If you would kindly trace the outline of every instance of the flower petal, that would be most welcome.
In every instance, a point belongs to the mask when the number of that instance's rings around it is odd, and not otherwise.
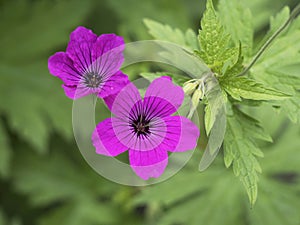
[[[114,34],[104,34],[99,36],[94,44],[92,48],[92,59],[93,63],[91,66],[91,71],[96,71],[102,76],[105,81],[111,79],[109,78],[119,71],[124,60],[123,52],[125,47],[125,44],[123,38]]]
[[[137,175],[141,178],[145,180],[146,180],[152,177],[157,178],[163,173],[168,163],[168,156],[167,151],[162,150],[158,148],[155,149],[147,151],[141,151],[129,150],[129,161],[132,168]]]
[[[122,88],[123,88],[130,82],[127,75],[123,73],[121,72],[123,71],[119,71],[116,73],[107,80],[102,87],[100,92],[99,92],[98,96],[102,98],[108,97],[110,95],[115,95],[114,99],[116,96],[116,94],[118,94]]]
[[[97,38],[97,35],[92,32],[93,31],[82,26],[78,26],[71,34],[70,37],[70,41],[83,42],[95,42]]]
[[[115,133],[113,126],[112,127],[113,122],[112,121],[116,118],[108,118],[103,121],[97,125],[92,135],[92,142],[96,149],[96,153],[108,156],[116,156],[126,151],[128,148],[120,142]]]
[[[154,80],[149,86],[146,91],[144,102],[144,109],[146,114],[151,117],[163,117],[168,116],[176,112],[176,111],[181,105],[183,101],[184,97],[184,93],[182,88],[173,84],[171,80],[164,77],[161,77]]]
[[[98,92],[94,91],[91,89],[85,87],[81,85],[77,86],[78,85],[71,86],[73,85],[62,85],[63,88],[65,92],[66,96],[74,100],[92,94],[98,94]]]
[[[59,78],[67,85],[77,85],[81,78],[81,75],[73,65],[73,61],[69,58],[67,54],[63,52],[57,52],[49,58],[48,63],[48,67],[51,74]]]
[[[131,116],[131,114],[138,114],[137,110],[141,109],[142,102],[140,94],[138,90],[134,84],[130,82],[127,85],[122,88],[116,97],[111,107],[111,111],[118,117],[121,118],[128,120]]]
[[[161,148],[173,152],[181,152],[189,150],[193,150],[197,145],[197,139],[199,138],[200,132],[198,127],[190,120],[182,116],[169,116],[169,117],[162,118],[165,122],[167,129],[166,136]]]
[[[92,52],[91,54],[93,44],[97,39],[97,35],[95,34],[90,30],[84,27],[80,26],[73,31],[70,36],[70,41],[69,43],[66,51],[69,56],[73,61],[74,63],[74,67],[82,74],[84,74],[88,70],[92,63],[93,62],[92,57]]]
[[[121,118],[119,119],[115,119],[112,124],[114,129],[115,133],[120,141],[122,143],[130,149],[132,150],[139,151],[148,151],[156,148],[162,144],[165,138],[166,132],[166,128],[167,130],[165,123],[162,119],[159,118],[154,121],[151,121],[149,125],[149,131],[151,132],[146,135],[143,134],[137,135],[131,123],[130,119],[127,119]]]
[[[92,60],[91,51],[93,44],[92,42],[83,42],[85,41],[80,42],[74,41],[70,41],[67,48],[67,51],[66,51],[69,57],[73,60],[74,64],[74,66],[82,75],[89,71],[91,71],[90,69],[93,61]]]

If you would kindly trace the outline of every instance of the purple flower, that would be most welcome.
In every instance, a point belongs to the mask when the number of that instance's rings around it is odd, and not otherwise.
[[[122,37],[117,36],[114,34],[104,34],[98,37],[90,30],[84,27],[78,27],[70,34],[70,41],[66,50],[66,52],[58,52],[49,58],[48,65],[50,73],[55,76],[61,79],[64,83],[62,86],[67,96],[72,99],[76,99],[91,94],[97,94],[101,99],[117,93],[120,89],[128,83],[128,77],[119,70],[124,60],[123,54],[124,46],[124,41]]]
[[[116,156],[128,150],[129,152],[129,161],[132,168],[137,175],[146,181],[151,177],[159,177],[165,169],[168,163],[168,152],[180,152],[195,149],[200,132],[198,128],[195,124],[185,117],[176,115],[172,116],[182,104],[184,97],[184,93],[182,88],[173,84],[169,77],[162,77],[153,81],[148,88],[143,99],[141,97],[137,88],[131,83],[125,86],[116,97],[111,107],[111,111],[115,116],[107,119],[98,124],[95,129],[92,136],[92,142],[96,149],[96,153],[108,156]]]

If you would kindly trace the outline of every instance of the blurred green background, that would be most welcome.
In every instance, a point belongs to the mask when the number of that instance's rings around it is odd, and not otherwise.
[[[129,187],[116,184],[102,178],[89,167],[80,154],[72,134],[72,101],[64,95],[60,80],[50,75],[47,68],[47,58],[57,51],[64,51],[67,45],[70,32],[80,25],[90,28],[97,34],[113,32],[124,36],[127,42],[150,38],[142,22],[143,18],[150,18],[185,30],[189,27],[197,31],[205,4],[202,0],[72,0],[0,0],[0,164],[0,225],[140,225],[211,225],[227,224],[232,225],[300,225],[300,131],[299,126],[290,124],[284,114],[277,114],[268,105],[251,112],[259,117],[266,130],[270,132],[274,140],[272,144],[261,143],[265,156],[261,161],[263,172],[260,178],[258,200],[255,206],[251,210],[246,194],[241,185],[230,169],[225,169],[221,153],[211,167],[202,174],[197,170],[201,152],[198,148],[192,159],[184,169],[168,181],[148,187]],[[298,0],[254,0],[248,3],[253,13],[256,32],[255,40],[259,42],[268,29],[269,17],[275,14],[285,5],[295,6]]]

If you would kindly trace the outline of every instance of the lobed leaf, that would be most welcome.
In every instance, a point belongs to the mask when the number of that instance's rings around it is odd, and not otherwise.
[[[196,35],[193,30],[189,29],[185,32],[185,33],[178,29],[179,28],[174,28],[174,29],[168,25],[164,25],[155,21],[148,19],[144,19],[144,23],[148,29],[149,34],[153,37],[158,40],[167,41],[180,45],[192,51],[199,48]]]
[[[157,78],[164,76],[168,76],[172,78],[172,81],[176,84],[180,86],[183,86],[184,83],[191,79],[192,78],[190,78],[186,76],[181,75],[167,72],[157,72],[155,73],[141,73],[140,75],[144,78],[150,81],[151,82]]]
[[[239,76],[241,77],[229,77],[225,79],[220,81],[222,88],[230,95],[235,99],[241,101],[242,98],[246,99],[257,100],[282,100],[287,98],[291,96],[279,91],[265,87],[261,84],[256,82],[255,80]]]
[[[258,174],[256,173],[261,173],[261,168],[255,156],[263,157],[263,154],[256,144],[254,139],[261,139],[270,141],[270,137],[265,135],[261,137],[258,134],[264,133],[258,122],[247,115],[234,108],[233,109],[233,115],[227,117],[227,128],[225,136],[224,145],[224,159],[226,167],[230,167],[232,165],[235,176],[239,177],[245,188],[247,192],[251,206],[252,204],[253,206],[257,198],[258,180]]]
[[[294,95],[287,100],[277,103],[293,122],[300,122],[300,111],[299,94],[297,90],[299,90],[299,82],[300,48],[299,38],[300,32],[300,18],[298,17],[290,26],[288,30],[275,40],[273,44],[266,51],[256,65],[254,65],[251,71],[251,75],[260,82],[269,86],[274,87],[292,94]],[[287,18],[289,11],[286,7],[280,13],[271,20],[272,22],[271,33],[276,28],[278,28],[279,24]],[[287,43],[293,43],[288,45]]]
[[[230,41],[231,37],[225,30],[214,8],[211,0],[207,0],[206,10],[203,15],[201,22],[201,28],[198,36],[200,47],[200,51],[195,51],[195,54],[205,62],[208,66],[217,76],[222,74],[224,64],[232,65],[238,55],[238,48],[230,47]]]
[[[218,12],[222,20],[223,25],[227,31],[230,35],[235,45],[239,45],[241,43],[243,50],[244,56],[250,57],[252,55],[253,39],[254,34],[252,13],[245,3],[247,1],[232,0],[234,1],[220,0],[218,7]]]

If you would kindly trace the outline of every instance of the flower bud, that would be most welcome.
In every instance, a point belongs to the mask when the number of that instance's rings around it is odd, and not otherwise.
[[[184,93],[187,95],[192,95],[196,88],[198,84],[195,82],[187,82],[189,83],[185,83],[183,86]]]
[[[188,117],[188,118],[192,118],[193,115],[197,108],[199,104],[199,102],[203,97],[203,93],[201,89],[197,88],[194,92],[192,96],[192,105],[189,112]]]
[[[198,89],[194,91],[192,98],[192,107],[196,109],[198,105],[200,100],[202,100],[203,96],[203,94],[202,90]]]

